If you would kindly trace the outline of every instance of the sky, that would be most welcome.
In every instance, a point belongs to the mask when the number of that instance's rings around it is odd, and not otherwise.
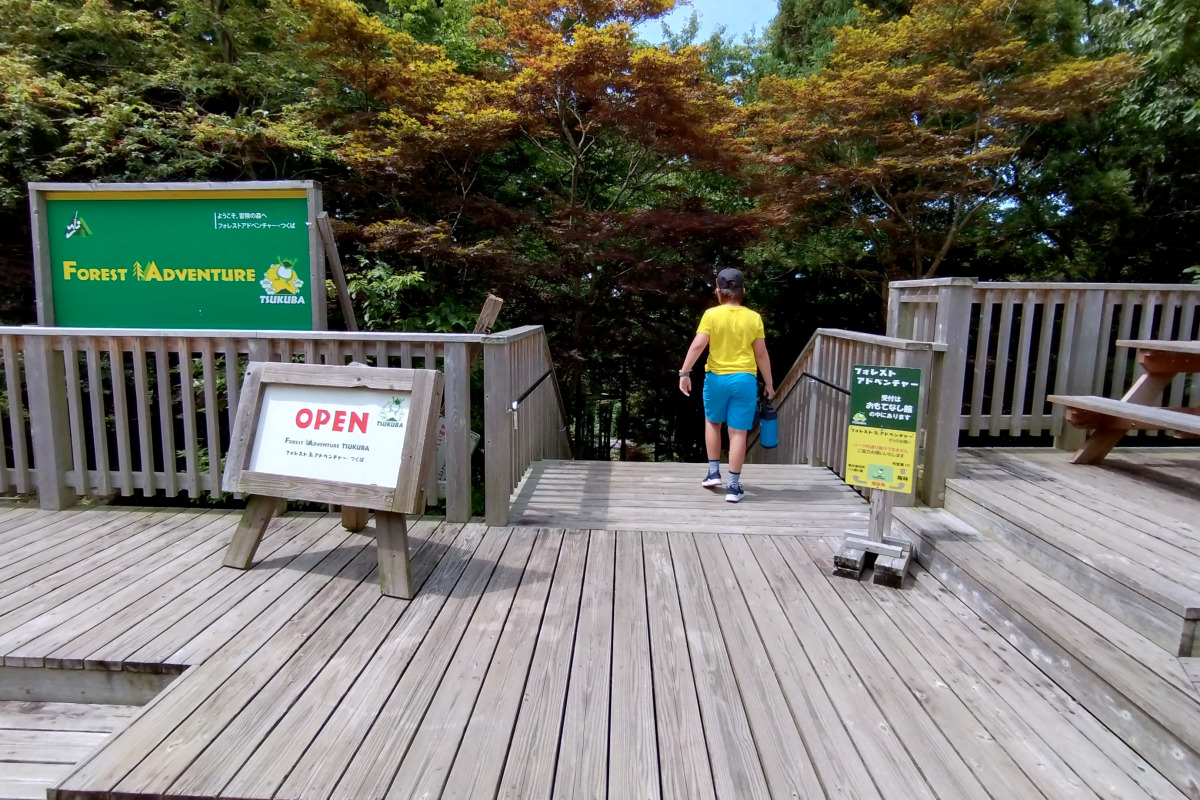
[[[665,20],[674,32],[683,28],[694,9],[700,17],[699,42],[707,39],[718,26],[725,26],[727,34],[733,34],[738,41],[754,27],[760,34],[774,17],[778,9],[778,0],[694,0],[688,5],[681,4],[662,20],[653,20],[642,25],[639,29],[640,35],[649,41],[657,43],[662,40],[661,22]]]

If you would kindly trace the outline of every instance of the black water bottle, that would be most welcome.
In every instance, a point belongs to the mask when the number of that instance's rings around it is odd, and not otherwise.
[[[765,402],[761,411],[760,419],[759,444],[766,449],[771,449],[778,446],[777,411],[771,403]]]

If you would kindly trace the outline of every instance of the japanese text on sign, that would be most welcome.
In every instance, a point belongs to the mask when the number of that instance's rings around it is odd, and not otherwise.
[[[915,472],[921,370],[909,368],[854,365],[851,372],[850,424],[847,437],[846,482],[855,486],[905,493],[912,491]]]
[[[398,471],[409,409],[407,393],[378,392],[347,388],[271,385],[264,389],[261,414],[250,461],[251,471],[302,478],[377,486],[393,482]]]

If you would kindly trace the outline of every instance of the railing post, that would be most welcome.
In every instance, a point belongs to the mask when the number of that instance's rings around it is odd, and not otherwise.
[[[886,335],[895,338],[913,339],[915,331],[915,312],[912,303],[903,303],[904,296],[907,292],[902,282],[889,282],[887,289],[888,297],[886,327]]]
[[[248,342],[248,360],[251,362],[265,362],[270,360],[270,344],[269,340],[260,338],[250,338]]]
[[[50,510],[62,510],[74,504],[77,499],[76,492],[66,484],[66,472],[72,468],[72,459],[64,366],[62,358],[57,358],[49,335],[25,335],[25,365],[37,489],[40,508]]]
[[[920,369],[923,381],[928,385],[934,370],[933,366],[939,354],[930,349],[920,350],[905,350],[895,353],[895,366]],[[875,494],[892,494],[891,502],[896,507],[909,507],[915,505],[919,494],[920,482],[914,481],[913,491],[905,494],[886,492],[872,492],[872,513],[875,513]],[[930,401],[930,394],[927,390],[920,399],[916,411],[919,431],[928,428]],[[919,439],[918,442],[918,463],[920,463],[921,451]],[[928,452],[926,448],[924,464],[928,465]],[[890,517],[890,505],[886,510]],[[882,535],[889,535],[886,529]]]
[[[1060,393],[1070,395],[1092,395],[1099,354],[1099,343],[1107,333],[1100,330],[1102,322],[1105,292],[1101,290],[1083,291],[1075,318],[1075,324],[1069,353],[1065,354],[1068,359],[1065,389],[1057,389]],[[1086,439],[1087,431],[1073,427],[1063,422],[1060,434],[1054,439],[1056,449],[1072,451],[1079,449]]]
[[[821,466],[817,461],[817,444],[816,440],[818,423],[817,416],[819,409],[817,392],[819,388],[815,381],[809,380],[805,389],[807,393],[805,398],[804,431],[805,440],[804,451],[804,463],[814,466]],[[810,364],[810,373],[816,375],[821,375],[822,339],[818,338],[814,343]]]
[[[506,341],[484,341],[484,365],[485,505],[485,521],[492,526],[504,526],[508,524],[510,511],[509,501],[512,488],[512,423],[507,405],[512,401],[510,349]]]
[[[445,390],[445,417],[446,431],[444,443],[445,453],[446,519],[450,522],[467,522],[471,513],[471,476],[469,428],[470,422],[470,383],[471,361],[468,345],[460,343],[447,343],[444,348]]]
[[[954,475],[960,428],[972,302],[976,281],[968,278],[954,278],[939,286],[934,341],[948,345],[946,351],[933,357],[928,396],[924,470],[919,486],[919,495],[922,502],[931,507],[941,507],[944,503],[946,481]]]

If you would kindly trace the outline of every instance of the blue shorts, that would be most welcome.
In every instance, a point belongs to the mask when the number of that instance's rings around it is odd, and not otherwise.
[[[753,426],[758,391],[756,375],[749,373],[718,374],[709,372],[705,374],[703,390],[703,402],[706,419],[714,423],[727,423],[730,429],[749,431]]]

